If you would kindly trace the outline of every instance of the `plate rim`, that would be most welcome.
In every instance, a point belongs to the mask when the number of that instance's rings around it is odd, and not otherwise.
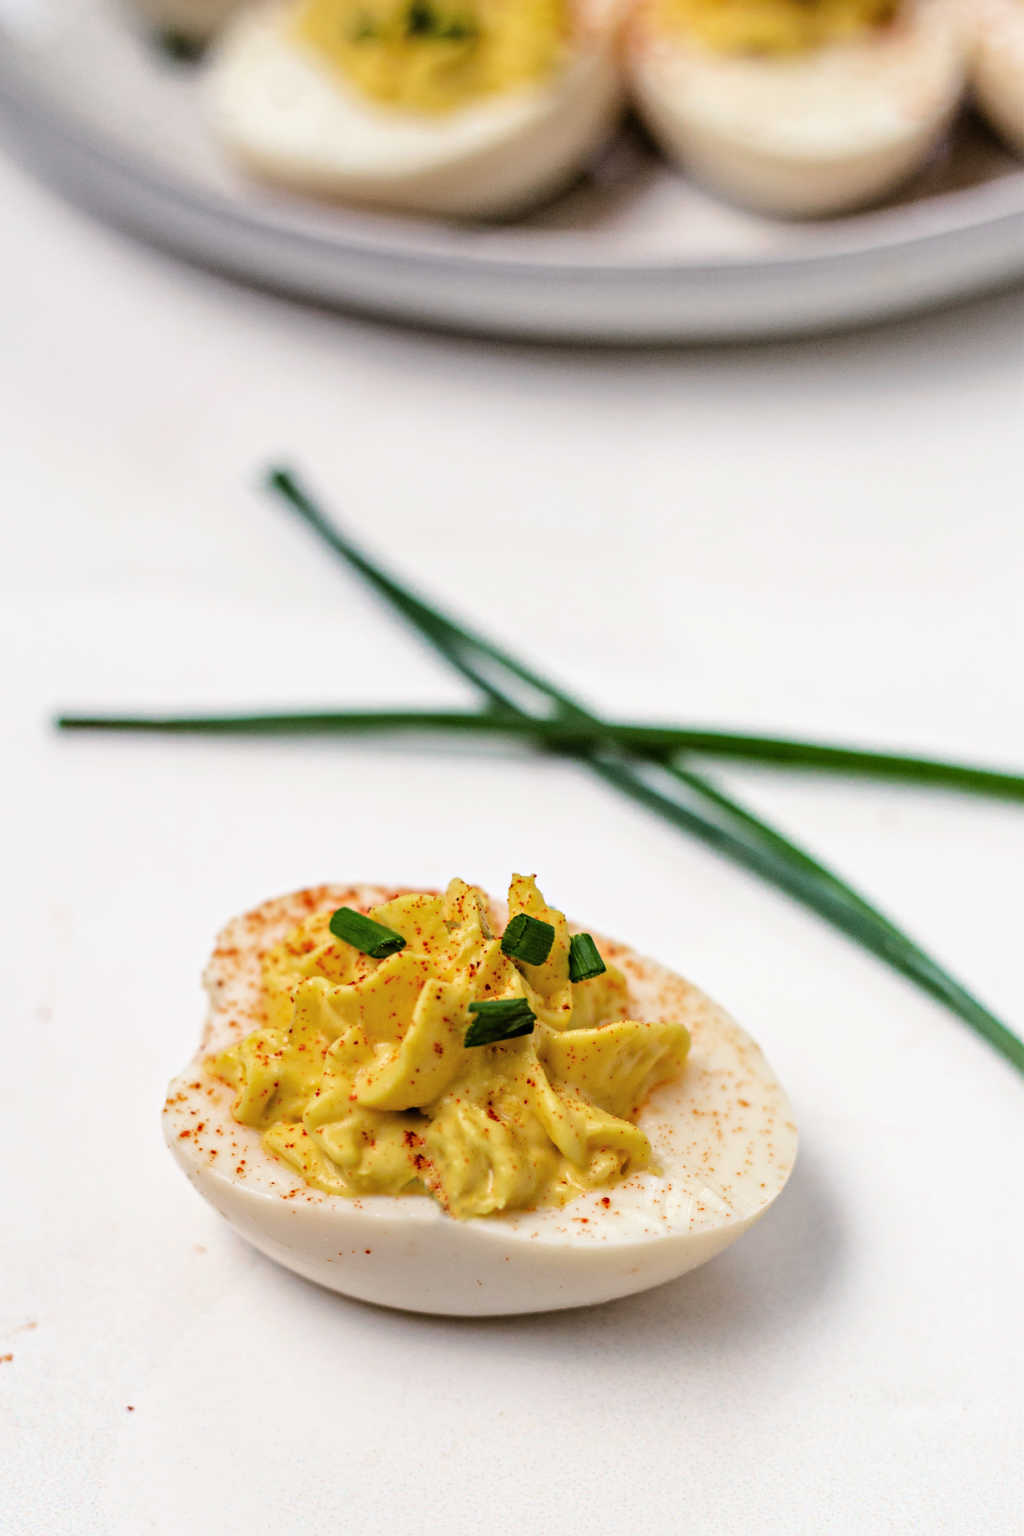
[[[338,208],[339,225],[329,232],[307,227],[271,209],[245,209],[218,191],[208,191],[163,173],[145,154],[136,154],[46,97],[22,68],[0,57],[0,110],[9,122],[48,140],[58,139],[76,156],[85,156],[163,202],[175,204],[184,211],[233,226],[236,231],[298,243],[322,253],[343,251],[347,256],[383,258],[418,265],[427,260],[464,273],[513,274],[523,279],[563,277],[634,281],[658,277],[773,274],[781,276],[868,256],[907,255],[936,242],[1021,226],[1021,268],[1024,272],[1024,166],[990,182],[934,193],[912,208],[913,222],[931,227],[903,229],[907,210],[882,207],[857,216],[858,227],[850,240],[850,221],[814,229],[804,253],[766,251],[757,257],[732,253],[691,260],[666,252],[664,256],[614,261],[605,256],[589,259],[580,249],[587,235],[575,232],[536,231],[537,239],[546,245],[543,253],[459,249],[431,236],[431,222]],[[449,233],[476,227],[443,220],[442,227]],[[363,218],[381,217],[378,227],[359,227]],[[981,200],[990,206],[980,218],[973,207]],[[564,253],[555,249],[562,238],[567,244]]]
[[[225,188],[189,181],[74,107],[40,72],[27,63],[32,48],[15,29],[7,60],[0,56],[0,128],[11,154],[76,207],[150,246],[243,284],[322,307],[440,331],[504,341],[602,347],[724,345],[820,336],[917,314],[1011,286],[1024,278],[1024,169],[1013,165],[983,181],[927,193],[916,203],[877,208],[805,231],[799,248],[687,255],[672,251],[592,253],[590,230],[512,225],[506,242],[472,241],[477,225],[425,220],[338,206],[335,220],[318,228],[314,202],[247,203]]]

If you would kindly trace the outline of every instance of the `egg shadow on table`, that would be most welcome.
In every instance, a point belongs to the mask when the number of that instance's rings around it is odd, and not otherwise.
[[[632,1348],[658,1352],[676,1347],[689,1334],[720,1350],[744,1350],[753,1335],[782,1334],[816,1307],[840,1267],[843,1252],[842,1229],[825,1184],[812,1156],[803,1149],[788,1185],[763,1218],[720,1257],[662,1286],[594,1307],[507,1318],[462,1320],[460,1326],[485,1334],[512,1329],[541,1339],[613,1329],[628,1333]]]
[[[673,1281],[637,1294],[589,1307],[522,1315],[476,1318],[444,1317],[396,1310],[338,1295],[312,1282],[272,1266],[282,1285],[302,1287],[323,1306],[323,1326],[329,1330],[332,1310],[356,1308],[373,1314],[376,1328],[392,1326],[418,1338],[457,1330],[460,1339],[477,1337],[498,1347],[506,1335],[518,1350],[583,1341],[605,1333],[628,1335],[631,1350],[659,1355],[697,1337],[717,1355],[747,1350],[755,1338],[765,1342],[773,1335],[784,1337],[799,1323],[814,1315],[841,1269],[846,1245],[842,1224],[813,1151],[802,1147],[793,1175],[775,1204],[750,1231],[717,1259]],[[254,1254],[261,1266],[273,1261]]]

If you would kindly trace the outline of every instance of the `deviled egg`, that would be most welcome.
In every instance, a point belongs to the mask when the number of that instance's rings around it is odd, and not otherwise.
[[[1020,154],[1024,154],[1024,0],[973,0],[976,27],[972,82],[975,100],[982,113],[1010,147]]]
[[[267,902],[226,926],[205,975],[212,1006],[200,1049],[169,1089],[163,1120],[169,1145],[194,1186],[244,1237],[279,1263],[336,1291],[395,1308],[454,1315],[510,1314],[598,1303],[670,1280],[720,1253],[766,1211],[787,1181],[796,1153],[796,1131],[784,1092],[755,1043],[691,983],[618,943],[577,933],[541,895],[532,877],[515,876],[505,906],[458,879],[444,893],[322,886]]]
[[[612,129],[621,109],[623,90],[617,52],[621,0],[291,0],[240,13],[227,28],[212,67],[211,88],[215,122],[230,151],[251,171],[285,186],[342,199],[451,216],[490,216],[510,213],[552,194],[577,174]]]
[[[962,98],[967,70],[966,30],[957,0],[638,0],[628,32],[628,69],[639,111],[665,152],[715,187],[760,210],[791,216],[823,215],[864,204],[888,192],[923,165],[942,138]]]

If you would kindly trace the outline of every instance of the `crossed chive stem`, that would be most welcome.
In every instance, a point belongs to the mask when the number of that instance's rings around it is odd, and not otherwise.
[[[367,581],[457,673],[482,693],[485,709],[476,715],[443,711],[337,712],[319,714],[134,716],[60,715],[56,723],[60,729],[259,734],[326,730],[341,734],[380,729],[434,729],[525,736],[546,747],[571,754],[620,792],[804,905],[942,1003],[1024,1074],[1024,1041],[885,914],[827,865],[690,766],[682,752],[710,755],[867,775],[1024,800],[1024,775],[963,763],[763,736],[620,723],[603,719],[511,654],[406,588],[328,520],[291,471],[279,466],[268,471],[267,484],[333,553]],[[548,703],[551,713],[538,712],[536,694]]]
[[[574,698],[485,637],[465,627],[397,581],[326,517],[290,471],[278,466],[267,473],[268,488],[282,498],[320,540],[382,595],[460,675],[477,687],[491,705],[527,717],[534,713],[520,702],[523,687],[546,698],[560,715],[596,728],[608,742],[578,754],[597,775],[643,805],[787,893],[849,935],[953,1011],[1024,1074],[1024,1043],[962,984],[834,871],[678,759],[658,763],[658,770],[719,814],[714,820],[647,781],[643,753],[620,749],[611,728]]]
[[[507,738],[545,750],[573,755],[609,742],[658,762],[679,754],[899,782],[1024,802],[1024,774],[966,762],[779,736],[685,725],[608,720],[602,722],[518,714],[500,706],[481,710],[368,709],[308,711],[263,711],[255,713],[107,714],[64,713],[55,720],[61,730],[137,733],[238,735],[242,736],[333,735],[348,737],[437,733],[452,737]]]

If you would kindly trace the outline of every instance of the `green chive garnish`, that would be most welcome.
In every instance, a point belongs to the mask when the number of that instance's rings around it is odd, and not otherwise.
[[[341,907],[332,914],[329,925],[331,932],[338,938],[373,958],[381,960],[406,948],[406,940],[398,933],[351,908]]]
[[[531,1034],[535,1025],[535,1017],[527,1001],[523,997],[469,1003],[469,1012],[475,1015],[464,1036],[465,1047],[475,1047],[493,1044]]]
[[[596,977],[606,972],[607,968],[593,939],[589,934],[574,934],[570,938],[569,972],[571,982],[582,982]]]
[[[553,925],[521,912],[513,917],[508,924],[502,937],[501,948],[505,955],[532,965],[542,965],[548,958],[554,941],[555,931]]]
[[[472,18],[455,16],[446,18],[427,0],[411,0],[405,16],[405,35],[409,37],[422,37],[450,41],[467,41],[478,37],[478,26]]]

